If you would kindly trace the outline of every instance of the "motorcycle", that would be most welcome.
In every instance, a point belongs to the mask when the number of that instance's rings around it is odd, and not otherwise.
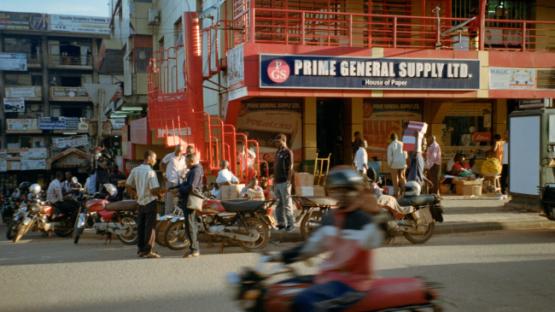
[[[45,202],[40,199],[41,189],[39,184],[34,184],[29,187],[29,193],[27,201],[22,203],[17,211],[14,215],[11,223],[7,230],[7,237],[11,237],[14,243],[18,242],[20,239],[30,231],[40,231],[49,234],[54,233],[60,237],[66,237],[72,234],[73,230],[72,224],[75,222],[78,202],[71,200],[64,200],[63,204],[64,208],[61,213],[56,214],[53,206]]]
[[[277,270],[265,272],[262,260],[255,268],[248,268],[239,273],[228,273],[228,282],[233,292],[232,298],[237,301],[241,309],[245,311],[257,311],[278,312],[289,311],[294,297],[303,290],[313,285],[313,276],[299,276],[291,266],[281,265]],[[423,309],[430,309],[434,311],[442,311],[437,302],[438,296],[435,285],[418,278],[377,278],[372,281],[371,287],[366,293],[364,297],[345,311],[349,312],[362,311],[419,311]],[[271,283],[270,279],[281,274],[290,274],[294,278]]]
[[[22,202],[26,200],[26,196],[28,189],[31,184],[30,182],[22,182],[13,192],[10,196],[5,196],[3,199],[1,212],[2,218],[3,223],[9,227],[14,214]],[[6,239],[10,240],[13,238],[8,238]]]
[[[206,199],[203,204],[203,209],[197,213],[197,221],[199,224],[199,233],[204,233],[213,239],[236,244],[248,251],[264,249],[268,244],[270,236],[270,230],[273,224],[271,205],[272,201],[233,200],[225,201],[211,199]],[[185,234],[185,225],[183,217],[177,216],[173,219],[165,234],[165,240],[168,247],[174,250],[180,250],[189,247],[190,243]]]
[[[314,230],[320,226],[323,216],[331,209],[337,207],[337,202],[329,197],[311,196],[294,196],[293,201],[297,207],[297,210],[301,212],[296,216],[296,220],[299,224],[301,236],[306,240]]]
[[[137,243],[137,228],[135,220],[136,218],[137,202],[133,200],[113,201],[117,196],[117,190],[115,186],[111,184],[105,184],[102,191],[91,197],[86,196],[78,212],[78,216],[75,221],[74,228],[74,244],[78,244],[80,238],[86,229],[94,230],[98,234],[105,235],[108,242],[114,234],[122,243],[129,245],[133,245]]]
[[[420,194],[419,186],[415,185],[410,185],[408,181],[406,191],[404,196],[397,201],[401,209],[394,209],[388,206],[383,206],[392,216],[393,220],[388,222],[387,227],[387,231],[385,241],[387,242],[393,239],[394,236],[401,234],[410,242],[414,244],[423,244],[432,237],[435,226],[435,222],[443,222],[443,211],[439,197],[435,194],[425,195]],[[413,192],[412,188],[417,188]]]

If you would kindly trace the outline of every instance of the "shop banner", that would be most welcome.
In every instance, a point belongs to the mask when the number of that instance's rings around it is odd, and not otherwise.
[[[45,14],[33,13],[7,12],[0,12],[0,29],[21,30],[32,30],[43,31],[47,29],[48,19],[48,15]]]
[[[3,99],[4,107],[4,112],[9,113],[24,113],[25,111],[25,103],[24,98],[20,97],[14,97],[16,98],[9,97]]]
[[[512,68],[490,68],[489,83],[490,89],[521,90],[527,90],[536,89],[537,74],[536,69]]]
[[[42,130],[80,130],[84,131],[88,130],[88,124],[84,118],[72,117],[65,117],[41,117],[39,120],[39,128]]]
[[[79,147],[88,146],[89,142],[88,135],[77,135],[79,136],[63,137],[53,137],[52,140],[52,146],[57,149],[64,149],[72,147]]]
[[[40,132],[39,127],[38,129],[37,119],[6,119],[6,131],[7,133],[14,132]]]
[[[22,97],[26,99],[31,98],[40,98],[41,94],[42,88],[38,86],[32,86],[28,87],[6,87],[6,97]]]
[[[0,53],[0,70],[5,71],[27,71],[27,58],[26,54],[22,53]]]
[[[293,88],[316,89],[355,89],[366,90],[370,89],[381,90],[479,90],[480,60],[436,59],[368,58],[357,58],[299,55],[260,55],[260,88]]]
[[[23,160],[23,159],[20,161],[21,165],[21,169],[19,169],[23,171],[34,170],[46,170],[47,168],[47,163],[46,159],[29,159]]]
[[[48,150],[45,148],[30,148],[20,152],[20,155],[21,159],[46,159],[48,156]]]
[[[49,15],[49,23],[48,27],[50,31],[82,33],[92,34],[109,35],[111,34],[111,30],[109,26],[110,20],[109,18],[86,16],[55,15]]]

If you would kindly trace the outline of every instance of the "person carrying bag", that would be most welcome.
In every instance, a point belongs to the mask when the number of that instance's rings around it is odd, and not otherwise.
[[[185,228],[187,237],[191,242],[189,250],[184,253],[184,258],[197,257],[200,255],[198,237],[198,228],[196,220],[196,211],[200,211],[202,209],[203,199],[202,193],[204,172],[202,166],[199,162],[199,158],[198,154],[187,154],[186,158],[186,162],[189,169],[185,180],[179,187],[180,198],[179,207],[183,210],[185,219]]]

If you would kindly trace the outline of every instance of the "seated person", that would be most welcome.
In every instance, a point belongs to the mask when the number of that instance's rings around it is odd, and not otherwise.
[[[376,197],[378,206],[385,208],[397,215],[398,214],[404,215],[410,212],[410,207],[401,207],[397,200],[394,196],[388,195],[383,194],[383,189],[379,187],[379,185],[374,181],[370,179],[370,188],[374,196]]]
[[[229,170],[229,162],[226,160],[222,160],[220,170],[216,179],[216,183],[220,186],[225,185],[238,184],[239,182],[238,178]]]
[[[458,154],[456,158],[451,171],[452,175],[460,177],[468,177],[473,176],[473,172],[471,171],[471,167],[469,163],[466,161],[466,157],[462,154]]]
[[[264,191],[260,186],[257,179],[253,177],[249,182],[242,190],[240,193],[240,197],[242,198],[246,198],[250,200],[265,200],[265,196]]]

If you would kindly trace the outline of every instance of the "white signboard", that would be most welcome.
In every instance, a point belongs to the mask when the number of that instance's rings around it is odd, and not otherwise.
[[[22,53],[0,53],[0,70],[5,71],[27,71],[27,56]]]
[[[39,87],[32,86],[30,87],[6,87],[6,97],[17,97],[30,98],[41,97],[41,88]]]
[[[110,35],[111,31],[109,24],[110,20],[109,18],[86,16],[53,15],[49,15],[49,21],[48,28],[52,31],[64,32],[83,33],[91,34]]]
[[[7,131],[18,132],[32,132],[39,131],[37,119],[6,119],[6,129]]]
[[[77,135],[79,136],[63,137],[53,137],[52,140],[52,146],[58,149],[64,149],[72,147],[87,146],[89,145],[88,135]]]
[[[28,149],[20,152],[20,155],[21,159],[46,159],[48,156],[48,152],[46,148],[30,148]]]
[[[47,168],[47,164],[46,159],[29,159],[23,160],[22,158],[21,163],[21,170],[46,170]]]
[[[229,50],[227,53],[227,62],[228,68],[227,66],[228,71],[227,72],[228,86],[232,86],[243,81],[244,81],[244,52],[243,45],[241,45]]]
[[[5,98],[3,99],[4,107],[4,112],[9,113],[24,113],[25,111],[25,103],[24,98],[20,97],[12,98],[14,97],[8,97],[10,98]]]
[[[490,68],[489,83],[490,89],[504,89],[508,90],[523,89],[536,89],[537,73],[535,69],[513,68]]]

